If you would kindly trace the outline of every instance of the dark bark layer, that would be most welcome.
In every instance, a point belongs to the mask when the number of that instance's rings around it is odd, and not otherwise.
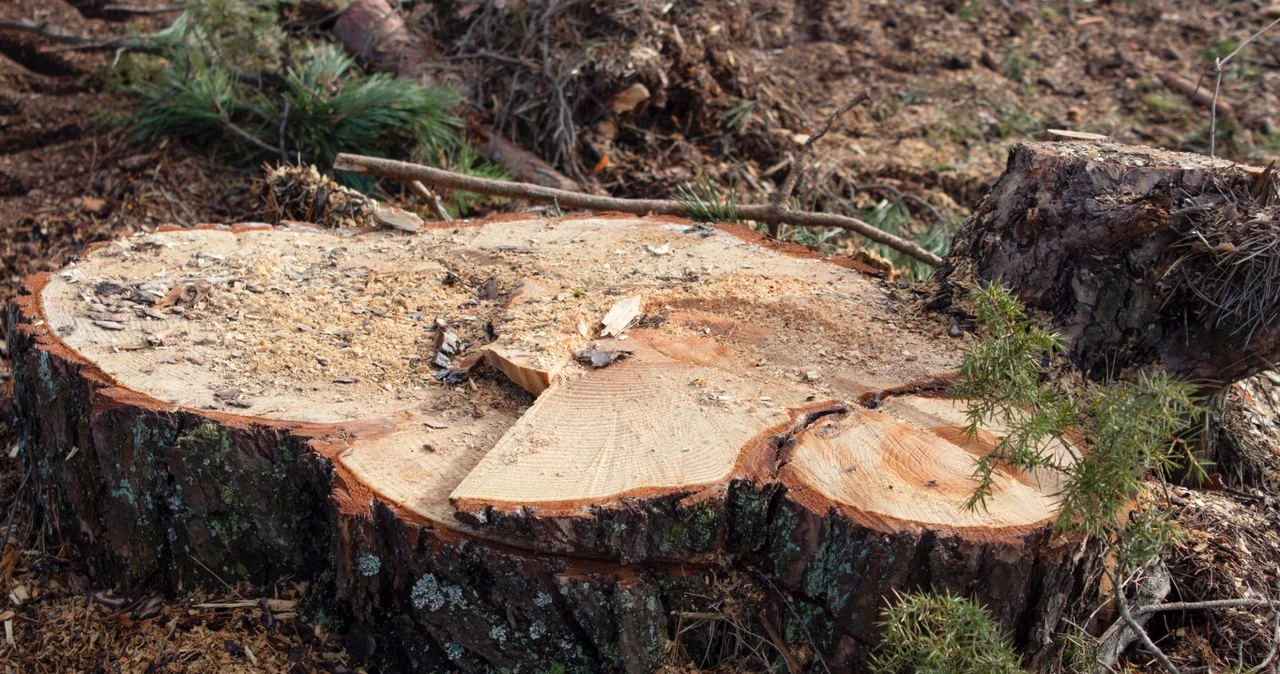
[[[1220,288],[1205,279],[1243,264],[1270,264],[1277,252],[1247,258],[1242,247],[1262,238],[1272,242],[1280,230],[1274,214],[1275,185],[1270,174],[1202,156],[1100,142],[1026,143],[1012,149],[1005,172],[957,233],[946,265],[939,272],[942,288],[939,305],[955,301],[965,285],[977,280],[1004,282],[1028,305],[1048,313],[1063,332],[1071,359],[1094,376],[1114,374],[1129,366],[1159,363],[1175,373],[1212,386],[1221,386],[1264,369],[1280,355],[1280,315],[1273,297],[1258,297],[1256,308],[1237,311],[1211,295]],[[1234,298],[1247,297],[1253,284],[1242,284]],[[1239,283],[1243,273],[1224,283]]]

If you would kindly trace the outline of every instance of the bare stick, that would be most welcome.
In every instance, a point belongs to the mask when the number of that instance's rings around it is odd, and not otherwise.
[[[108,4],[103,7],[101,11],[108,12],[115,12],[127,14],[144,15],[150,15],[174,13],[182,12],[186,8],[179,6],[168,6],[152,8],[142,7],[138,7],[120,4]]]
[[[523,183],[484,179],[417,164],[350,154],[339,154],[334,163],[335,169],[382,177],[404,182],[416,180],[428,185],[510,198],[557,204],[561,208],[620,212],[638,215],[658,214],[685,217],[690,215],[678,201],[643,199],[627,199],[592,195]],[[854,232],[864,237],[892,248],[934,267],[940,266],[944,260],[913,242],[883,231],[859,219],[835,214],[801,212],[780,208],[774,204],[739,206],[740,218],[767,223],[783,223],[795,226],[836,228]]]
[[[1215,58],[1215,64],[1216,76],[1213,97],[1213,103],[1211,107],[1210,150],[1211,157],[1215,156],[1216,146],[1216,129],[1217,103],[1224,67],[1244,48],[1270,29],[1280,23],[1280,17],[1255,33],[1239,45],[1228,55],[1224,58]]]
[[[867,92],[863,91],[841,106],[827,118],[819,129],[808,137],[802,145],[783,184],[773,199],[771,203],[785,208],[788,201],[804,169],[814,143],[821,138],[829,131],[835,120],[841,117],[850,110],[870,98]]]
[[[1217,104],[1223,73],[1221,59],[1215,59],[1216,76],[1211,106],[1210,149],[1210,157],[1216,157],[1216,130]]]
[[[45,22],[37,22],[25,19],[12,19],[0,18],[0,29],[16,30],[35,34],[72,45],[73,50],[109,50],[114,49],[140,51],[152,51],[156,49],[147,42],[155,36],[131,36],[119,38],[100,38],[95,36],[72,33],[63,27]]]
[[[291,107],[290,101],[285,99],[282,113],[281,114],[278,132],[279,140],[279,152],[282,163],[288,164],[288,157],[286,141],[287,141],[287,130],[288,118]]]
[[[1219,608],[1246,608],[1264,606],[1280,608],[1280,601],[1261,598],[1209,600],[1194,602],[1173,602],[1143,607],[1134,610],[1137,615],[1158,612],[1184,610],[1199,610]]]
[[[446,210],[437,193],[424,185],[421,181],[416,180],[412,180],[407,183],[409,189],[426,202],[428,208],[437,219],[443,221],[452,221],[453,219]]]
[[[1144,647],[1156,658],[1169,674],[1181,674],[1178,670],[1156,644],[1149,637],[1142,625],[1138,623],[1130,612],[1128,605],[1124,597],[1123,588],[1117,579],[1108,571],[1113,583],[1113,594],[1122,619],[1125,623],[1135,634]]]

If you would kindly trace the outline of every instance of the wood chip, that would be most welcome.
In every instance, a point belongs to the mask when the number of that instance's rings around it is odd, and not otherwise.
[[[423,219],[413,213],[396,208],[382,208],[374,212],[374,219],[379,225],[411,233],[417,232],[423,224]]]
[[[534,395],[539,395],[546,390],[567,361],[568,354],[561,356],[542,354],[550,358],[540,359],[537,354],[522,351],[499,344],[489,344],[482,352],[490,364],[501,371],[515,383]]]
[[[129,318],[128,314],[94,311],[88,312],[88,316],[91,320],[98,321],[104,321],[121,322]]]
[[[575,359],[584,364],[587,364],[594,368],[602,368],[607,367],[634,354],[634,352],[625,350],[606,350],[584,349],[575,352]]]
[[[104,199],[93,197],[85,197],[81,203],[81,210],[86,213],[97,215],[103,214],[107,207],[107,203]]]
[[[612,109],[615,114],[619,114],[632,111],[642,103],[650,98],[650,92],[644,84],[637,82],[626,89],[617,95],[611,105]]]
[[[107,330],[120,331],[124,330],[125,326],[119,322],[108,320],[93,320],[93,324],[100,328]]]
[[[620,301],[613,305],[601,322],[603,328],[600,335],[607,337],[617,336],[629,328],[641,312],[642,297],[638,296],[633,296]]]
[[[346,384],[353,384],[358,382],[357,377],[343,376],[332,379],[333,383]]]

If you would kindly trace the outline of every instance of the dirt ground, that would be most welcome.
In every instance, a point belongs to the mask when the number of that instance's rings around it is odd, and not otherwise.
[[[1212,89],[1212,63],[1280,13],[1265,2],[1045,2],[1033,0],[829,3],[720,1],[655,7],[637,3],[411,3],[407,24],[435,54],[429,76],[459,88],[472,113],[590,187],[619,196],[663,196],[704,176],[723,186],[734,182],[744,202],[766,199],[786,174],[787,156],[838,103],[866,88],[873,96],[821,141],[812,170],[798,195],[807,206],[862,213],[899,194],[919,225],[961,217],[1002,169],[1008,147],[1055,127],[1096,132],[1127,142],[1198,151],[1208,150],[1209,110],[1169,84],[1177,78]],[[131,101],[107,86],[114,53],[57,50],[59,44],[24,31],[0,29],[0,302],[13,297],[27,274],[59,267],[90,242],[164,223],[231,222],[258,219],[257,168],[235,165],[214,149],[175,142],[133,143],[125,125]],[[333,632],[342,626],[308,604],[310,587],[284,578],[272,588],[225,587],[174,597],[118,596],[84,577],[48,532],[31,524],[16,435],[6,424],[0,449],[0,624],[0,669],[7,672],[104,672],[359,671],[359,648]],[[1236,393],[1263,406],[1245,422],[1261,448],[1251,480],[1226,478],[1211,489],[1175,489],[1169,497],[1188,535],[1170,560],[1175,600],[1226,598],[1273,591],[1280,573],[1280,501],[1273,494],[1280,421],[1275,384]],[[1218,154],[1261,165],[1280,157],[1280,33],[1279,29],[1245,49],[1225,72],[1221,97],[1232,111],[1219,117]],[[1259,661],[1269,648],[1270,615],[1236,611],[1160,615],[1151,633],[1181,665],[1223,667]],[[172,15],[114,11],[98,0],[10,0],[0,4],[0,19],[27,19],[94,36],[158,28]],[[619,94],[638,81],[650,94],[631,110],[617,104]],[[533,27],[516,38],[503,32],[520,11]],[[321,2],[304,2],[307,16],[328,17]],[[1127,667],[1150,670],[1147,656],[1135,653]],[[134,0],[132,8],[164,8],[160,0]],[[8,389],[8,366],[0,359],[0,383]]]

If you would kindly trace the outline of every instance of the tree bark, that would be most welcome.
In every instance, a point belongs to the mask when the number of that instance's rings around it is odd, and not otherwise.
[[[1101,142],[1023,143],[1012,149],[1006,170],[958,231],[946,265],[939,270],[940,290],[933,307],[956,306],[973,282],[1000,282],[1009,286],[1026,305],[1043,312],[1060,328],[1071,360],[1095,377],[1113,376],[1130,367],[1157,364],[1209,388],[1220,388],[1271,366],[1280,354],[1280,302],[1272,285],[1278,266],[1276,188],[1273,173],[1203,156]]]
[[[733,594],[816,671],[857,672],[877,640],[879,612],[897,591],[929,588],[973,595],[990,608],[1038,671],[1051,664],[1055,629],[1096,598],[1097,550],[1053,537],[1047,496],[1029,476],[1002,476],[990,513],[962,512],[972,454],[991,444],[984,435],[973,447],[958,438],[964,411],[945,399],[875,393],[955,364],[957,348],[912,328],[873,326],[865,313],[891,301],[891,289],[793,245],[770,244],[738,227],[709,232],[674,219],[515,220],[426,230],[412,236],[378,231],[343,237],[314,230],[252,227],[163,231],[98,247],[63,272],[32,278],[8,315],[22,451],[52,533],[83,557],[94,577],[135,590],[274,581],[285,575],[317,580],[337,609],[378,642],[371,660],[385,671],[655,671],[678,639],[692,652],[704,635],[675,632],[680,614],[717,612],[733,579],[745,579],[756,598]],[[342,374],[380,356],[373,343],[425,332],[423,343],[455,360],[499,349],[523,368],[538,368],[582,347],[627,355],[602,368],[570,360],[546,373],[550,382],[536,399],[518,389],[502,370],[467,364],[464,383],[412,388],[418,370],[384,361],[378,382]],[[623,291],[645,296],[646,313],[620,339],[586,337]],[[817,351],[846,352],[855,337],[868,349],[912,348],[919,356],[883,359],[875,368],[805,364]],[[315,345],[288,375],[270,374],[302,343]],[[239,388],[222,390],[210,371],[240,378]],[[677,272],[691,259],[704,260],[697,280]],[[301,315],[274,332],[271,311]],[[364,320],[371,341],[342,328]],[[811,308],[805,298],[817,288],[828,295]]]

